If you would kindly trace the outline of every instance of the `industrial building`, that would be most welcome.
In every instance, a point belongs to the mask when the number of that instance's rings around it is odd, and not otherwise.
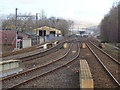
[[[46,26],[44,26],[33,30],[34,33],[39,36],[46,36],[50,35],[57,36],[62,35],[62,32],[60,30]]]

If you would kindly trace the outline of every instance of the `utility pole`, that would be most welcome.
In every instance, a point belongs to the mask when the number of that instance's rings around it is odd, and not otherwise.
[[[38,19],[38,14],[39,14],[41,13],[36,13],[36,36],[37,34],[38,28],[37,30],[38,26],[38,21],[37,23]],[[42,36],[44,43],[45,41],[44,34],[44,30],[42,28]],[[37,37],[37,41],[38,41],[39,34]],[[42,21],[43,19],[43,14],[42,16]],[[37,44],[38,44],[39,43],[37,43]]]
[[[37,41],[37,45],[39,43],[38,38],[39,40],[39,33],[37,33],[38,29],[38,14],[39,14],[41,13],[36,13],[36,29]],[[38,34],[38,35],[37,36],[37,34]]]
[[[18,33],[17,28],[18,27],[17,22],[17,11],[18,9],[16,7],[15,12],[15,17],[16,23],[15,21],[16,31],[16,48],[18,48],[17,41],[18,37]]]
[[[72,25],[72,34],[74,34],[74,33],[73,30],[74,32],[73,26],[75,25]]]
[[[37,30],[38,26],[37,23],[38,17],[38,13],[36,13],[36,36],[37,34]],[[38,36],[36,37],[37,43],[38,45]]]
[[[18,8],[15,8],[15,25],[16,29],[15,27],[16,31],[16,48],[18,48],[17,42],[18,36],[18,27],[17,18],[20,17],[34,17],[32,16],[28,16],[24,15],[18,16],[17,13]]]

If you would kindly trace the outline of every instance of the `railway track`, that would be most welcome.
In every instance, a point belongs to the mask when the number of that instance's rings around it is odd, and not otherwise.
[[[110,79],[112,79],[116,86],[117,85],[119,87],[120,87],[119,76],[120,70],[119,72],[120,62],[119,64],[118,60],[115,59],[111,56],[102,50],[94,44],[91,42],[88,44],[87,45],[88,47],[93,54],[100,63],[104,69],[110,77]]]
[[[62,42],[61,42],[57,45],[47,49],[41,52],[39,52],[35,54],[33,53],[29,55],[27,55],[23,57],[23,56],[16,59],[18,59],[24,61],[31,60],[41,57],[43,57],[50,54],[55,52],[61,48],[62,48],[63,44],[67,42],[69,43],[70,42],[74,41],[74,39],[72,40],[65,40]]]
[[[55,50],[59,49],[60,46],[62,46],[63,43],[65,43],[66,41],[61,42],[60,43],[50,48],[47,49],[45,50],[43,49],[43,50],[39,48],[39,46],[37,46],[34,48],[34,50],[31,51],[28,51],[28,52],[25,51],[25,52],[22,52],[19,54],[19,51],[17,55],[17,50],[15,55],[12,55],[7,57],[3,57],[3,60],[9,60],[9,59],[24,59],[27,60],[28,59],[29,60],[30,58],[32,59],[35,58],[37,56],[39,57],[39,56],[44,56],[47,55],[46,52],[48,52],[49,51],[50,52],[50,51],[55,51]],[[29,58],[29,57],[31,57]],[[21,50],[22,51],[22,50]],[[24,51],[24,50],[23,51]]]
[[[23,67],[24,72],[25,70],[39,66],[45,63],[47,63],[54,60],[54,59],[58,58],[62,56],[69,50],[71,43],[68,43],[68,48],[66,49],[63,48],[59,49],[56,51],[52,53],[49,53],[49,54],[42,57],[39,57],[35,59],[29,60],[26,61],[25,59],[25,63],[23,59],[22,61],[23,61],[21,65],[21,67]]]
[[[72,47],[75,47],[75,45],[73,46],[71,46],[71,47],[65,55],[53,61],[43,65],[29,70],[15,75],[2,79],[3,84],[3,88],[14,88],[24,84],[37,78],[43,76],[52,72],[56,70],[61,68],[62,67],[63,67],[73,61],[79,56],[80,50],[81,49],[77,50],[79,49],[75,50],[77,51],[76,56],[74,53],[73,55],[69,52],[72,52]],[[79,48],[79,45],[76,45],[76,47]],[[69,58],[71,57],[72,59]]]
[[[41,46],[43,44],[39,44],[31,47],[25,48],[24,48],[20,50],[11,52],[7,52],[2,55],[3,59],[5,57],[16,55],[25,53],[35,51],[33,50],[37,50],[37,47]]]
[[[57,44],[57,47],[49,51],[44,53],[44,52],[40,54],[28,57],[23,58],[21,59],[22,61],[22,66],[24,71],[28,69],[33,68],[37,66],[41,65],[45,63],[49,63],[48,62],[60,57],[66,53],[69,48],[65,49],[63,49],[63,44],[65,43],[62,43],[62,44],[58,46]],[[68,45],[69,47],[72,41],[70,42],[68,42]]]
[[[50,48],[44,51],[40,52],[36,54],[30,55],[26,55],[28,56],[18,58],[18,59],[23,61],[37,59],[35,58],[43,57],[50,54],[55,52],[60,49],[63,45],[63,43],[61,43],[56,46]]]
[[[117,63],[120,64],[119,60],[116,59],[103,50],[101,49],[96,45],[94,43],[90,41],[90,43],[96,47],[98,49],[109,57]]]

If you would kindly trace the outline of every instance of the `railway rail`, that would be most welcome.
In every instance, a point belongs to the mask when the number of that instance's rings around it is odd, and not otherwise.
[[[30,47],[21,49],[21,50],[10,52],[5,53],[1,55],[1,54],[0,53],[1,56],[0,55],[0,59],[2,57],[3,58],[10,56],[21,54],[22,54],[36,50],[37,50],[37,46],[38,47],[46,43],[47,42],[40,44]],[[66,42],[67,39],[69,41],[73,39],[65,38],[63,40],[59,40],[59,42],[62,42],[60,43],[65,42]],[[49,43],[51,43],[55,42],[53,41],[51,42]]]
[[[107,73],[118,87],[120,87],[119,76],[119,68],[120,62],[119,64],[118,60],[115,59],[111,56],[102,50],[91,42],[88,44],[87,45],[88,47],[93,54],[103,67]]]
[[[63,47],[64,42],[62,43],[61,44],[56,46],[56,47],[51,50],[49,50],[46,52],[41,53],[36,55],[36,54],[29,57],[22,58],[19,60],[22,60],[22,66],[24,69],[23,68],[24,71],[31,68],[41,65],[48,62],[52,60],[60,57],[66,53],[69,48],[68,48],[64,50]],[[71,42],[65,41],[68,42],[68,47],[70,45],[72,41]]]
[[[6,57],[15,55],[22,54],[28,52],[30,52],[38,49],[36,48],[42,45],[46,43],[43,43],[43,44],[39,44],[31,47],[20,49],[21,50],[11,52],[7,52],[2,55],[2,57]],[[51,43],[52,43],[52,42],[51,41]]]
[[[15,75],[2,79],[3,84],[3,88],[14,88],[20,86],[18,85],[22,85],[28,82],[37,78],[48,74],[56,70],[61,68],[62,67],[63,67],[76,59],[79,55],[80,51],[79,45],[76,46],[79,48],[78,52],[77,50],[77,55],[73,55],[71,60],[68,59],[67,60],[64,64],[63,61],[67,59],[65,59],[66,58],[70,57],[71,55],[69,57],[70,52],[72,49],[70,49],[74,46],[71,46],[71,47],[65,55],[55,60],[43,65],[29,70]],[[49,68],[54,66],[51,65],[55,64],[53,65],[58,67],[55,67],[51,69]],[[62,65],[59,66],[59,64],[61,64],[62,63]],[[46,68],[46,69],[43,68],[47,67]],[[21,79],[22,77],[22,81]],[[12,83],[13,82],[15,83]]]
[[[21,65],[21,68],[22,66],[24,71],[29,69],[32,68],[36,67],[49,62],[54,60],[55,59],[56,59],[62,56],[69,50],[71,43],[68,43],[68,48],[64,49],[65,48],[62,48],[54,52],[52,50],[53,53],[50,52],[49,54],[42,57],[39,57],[35,59],[30,60],[32,59],[26,61],[26,59],[24,63],[24,60],[21,61],[23,61]],[[47,52],[46,51],[46,53],[47,53]]]
[[[93,43],[90,41],[90,43],[102,52],[110,58],[120,65],[120,62],[116,59],[107,53],[103,50],[101,49]]]
[[[62,46],[60,45],[64,43],[67,41],[63,41],[58,44],[52,47],[45,50],[44,49],[42,50],[38,48],[40,46],[33,47],[35,48],[31,47],[32,49],[32,51],[25,52],[27,51],[23,52],[25,51],[23,50],[24,51],[20,50],[21,51],[19,54],[19,51],[16,51],[15,55],[10,54],[12,55],[10,56],[1,58],[4,60],[13,59],[21,59],[25,58],[23,59],[27,58],[26,59],[31,56],[38,55],[48,52],[46,51],[50,51],[56,49],[60,46]],[[44,56],[48,54],[44,54],[43,56]],[[25,50],[26,50],[26,49],[25,48]],[[43,55],[41,55],[41,56],[42,56]]]
[[[50,54],[55,52],[60,49],[63,45],[64,42],[59,44],[58,45],[45,50],[45,51],[40,52],[36,54],[28,55],[27,56],[18,58],[20,60],[24,61],[28,60],[32,60],[39,57],[43,57]]]
[[[59,45],[59,47],[58,48],[56,48],[56,51],[53,49],[49,51],[52,51],[53,53],[50,53],[49,54],[44,56],[44,57],[39,57],[35,59],[30,60],[28,58],[27,63],[26,60],[22,60],[20,61],[21,63],[20,63],[20,67],[22,67],[22,71],[25,71],[29,69],[39,66],[45,63],[48,63],[49,61],[52,61],[53,59],[59,58],[61,56],[64,55],[68,51],[69,48],[66,49],[65,50],[62,48],[62,49],[59,49],[61,46]],[[11,69],[7,73],[12,73],[10,72],[11,71]],[[53,52],[52,50],[54,50],[55,52]],[[70,44],[68,44],[68,47]],[[61,53],[59,54],[59,53]],[[47,53],[47,52],[46,52]],[[58,55],[57,55],[58,54]],[[57,56],[56,55],[57,55]],[[55,56],[56,56],[56,57]],[[22,61],[22,62],[21,61]],[[24,61],[25,61],[25,62]],[[14,72],[14,71],[13,72]],[[18,72],[19,73],[19,72]],[[14,73],[15,74],[15,73]],[[9,77],[9,76],[8,77]]]
[[[67,40],[63,42],[62,42],[57,45],[45,50],[46,51],[38,52],[37,54],[27,55],[23,57],[19,57],[18,59],[24,61],[29,60],[33,60],[37,58],[47,56],[45,55],[50,55],[50,54],[55,52],[59,50],[61,47],[62,49],[62,47],[65,42],[69,43],[74,41],[74,39],[72,40]]]

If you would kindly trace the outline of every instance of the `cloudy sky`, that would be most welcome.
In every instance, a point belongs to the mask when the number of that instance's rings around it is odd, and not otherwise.
[[[13,13],[14,15],[15,9],[15,8],[19,8],[18,13],[31,13],[33,14],[38,13],[43,9],[44,9],[48,17],[53,16],[68,19],[74,20],[76,25],[80,27],[90,26],[91,25],[95,25],[99,23],[105,14],[107,14],[112,6],[113,2],[119,0],[1,0],[0,5],[0,15],[7,15],[11,13]]]

